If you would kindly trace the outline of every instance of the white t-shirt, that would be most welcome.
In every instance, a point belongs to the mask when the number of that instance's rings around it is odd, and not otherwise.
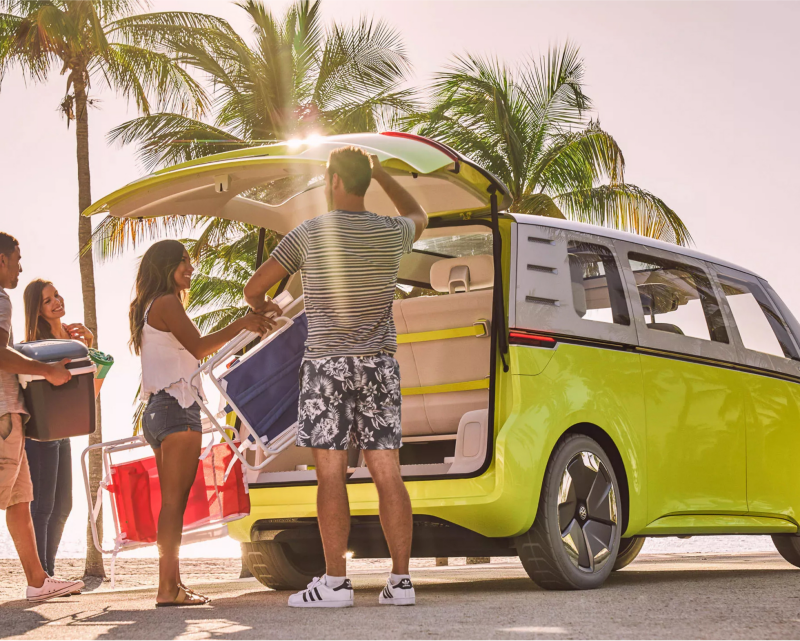
[[[0,370],[0,416],[10,413],[27,414],[18,380],[16,374]],[[4,288],[0,287],[0,329],[5,330],[9,336],[8,345],[13,347],[14,343],[11,324],[12,314],[12,306],[10,298]]]

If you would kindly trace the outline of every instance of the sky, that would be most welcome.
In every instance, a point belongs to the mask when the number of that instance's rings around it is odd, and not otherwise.
[[[364,13],[386,21],[400,31],[415,72],[414,83],[423,88],[455,55],[468,52],[494,56],[512,65],[569,40],[580,46],[586,69],[586,89],[602,126],[614,136],[625,154],[628,181],[661,196],[685,221],[700,251],[743,265],[767,279],[800,317],[800,293],[794,283],[794,252],[800,226],[798,200],[793,196],[800,172],[800,131],[796,115],[800,92],[796,79],[800,48],[795,28],[800,22],[800,3],[740,2],[565,2],[437,1],[419,2],[323,0],[325,21],[351,22]],[[74,132],[57,111],[64,94],[64,80],[55,68],[46,85],[27,84],[16,70],[8,73],[0,86],[0,173],[4,192],[0,205],[0,229],[20,239],[24,269],[19,288],[9,293],[15,306],[14,333],[22,335],[22,289],[35,276],[53,280],[65,299],[68,323],[83,319],[77,253],[77,179]],[[130,435],[132,403],[139,376],[138,360],[129,355],[127,315],[136,263],[144,248],[96,266],[100,347],[117,358],[103,390],[103,427],[105,440]],[[96,92],[97,102],[89,117],[93,200],[145,174],[132,149],[113,147],[105,143],[108,130],[137,115],[135,107],[107,92]],[[243,35],[248,27],[241,10],[224,0],[155,0],[153,11],[180,9],[202,11],[224,17]],[[81,495],[82,479],[75,477],[75,507],[65,535],[64,553],[81,557],[85,500]],[[85,446],[85,439],[72,439],[76,475],[78,454]],[[7,532],[0,525],[0,557]],[[280,12],[287,2],[266,2]]]

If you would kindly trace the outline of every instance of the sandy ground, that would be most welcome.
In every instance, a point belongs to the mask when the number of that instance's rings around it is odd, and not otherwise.
[[[418,599],[414,608],[378,606],[377,597],[385,578],[385,569],[364,567],[350,572],[356,592],[356,607],[342,610],[299,610],[286,607],[287,593],[267,590],[253,579],[231,579],[239,570],[234,561],[186,563],[184,571],[188,580],[214,599],[208,606],[154,610],[154,588],[102,589],[76,596],[35,605],[14,597],[0,604],[0,638],[45,639],[279,639],[462,638],[466,639],[589,638],[685,638],[689,639],[766,638],[800,639],[800,573],[774,553],[743,555],[643,555],[628,568],[613,574],[602,589],[585,592],[546,592],[530,581],[519,564],[506,559],[487,565],[416,568],[413,573]],[[121,563],[121,581],[137,570],[155,570],[151,561],[138,561],[123,571]],[[226,575],[230,578],[213,582],[211,577]]]
[[[231,580],[240,578],[241,560],[236,558],[191,558],[182,560],[181,565],[182,578],[187,585]],[[158,566],[157,559],[133,559],[122,556],[117,560],[115,572],[115,589],[120,590],[157,586]],[[25,580],[21,567],[15,559],[0,559],[0,602],[16,599],[24,595]],[[81,578],[84,566],[83,559],[56,559],[56,577],[69,579]],[[377,570],[389,570],[391,563],[387,559],[358,559],[349,561],[350,571],[355,572]],[[101,591],[111,591],[109,579],[110,571],[110,563],[107,558],[105,564],[107,579],[100,584],[89,585],[90,589]],[[413,568],[435,567],[435,559],[429,559],[412,559],[411,564]],[[462,557],[449,559],[450,566],[466,566],[466,559]],[[492,559],[492,564],[503,564],[517,560],[509,557],[497,557]]]

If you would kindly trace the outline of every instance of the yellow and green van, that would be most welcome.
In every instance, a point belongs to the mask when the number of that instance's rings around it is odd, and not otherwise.
[[[800,465],[800,326],[767,281],[744,268],[691,250],[612,230],[560,220],[508,213],[509,191],[492,174],[449,147],[416,135],[388,133],[317,138],[238,150],[171,167],[139,180],[102,199],[84,213],[133,218],[181,215],[217,216],[286,234],[304,220],[327,212],[322,187],[325,163],[331,149],[352,143],[378,155],[383,165],[416,196],[430,216],[430,226],[401,264],[394,309],[403,392],[401,464],[415,514],[413,557],[518,556],[534,582],[548,589],[592,589],[635,558],[647,536],[685,536],[711,534],[771,534],[783,558],[800,567]],[[315,476],[310,450],[290,446],[261,470],[248,472],[252,514],[229,525],[230,536],[244,544],[246,562],[254,576],[269,587],[298,589],[325,570],[317,521]],[[349,548],[356,557],[389,557],[378,519],[377,493],[361,456],[353,451],[348,472],[348,490],[353,517]],[[383,192],[374,186],[367,194],[367,206],[380,214],[396,214]],[[296,297],[303,293],[299,276],[279,285]]]

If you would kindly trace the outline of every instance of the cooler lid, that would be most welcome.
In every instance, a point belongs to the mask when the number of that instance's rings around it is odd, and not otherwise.
[[[42,340],[16,344],[14,349],[27,357],[40,362],[55,362],[64,359],[71,359],[75,360],[88,358],[89,351],[87,347],[79,341],[69,339],[65,340],[59,339],[53,339],[51,340]]]
[[[86,216],[103,213],[122,218],[145,218],[180,215],[194,215],[224,218],[263,227],[285,235],[304,221],[328,211],[323,187],[326,162],[331,151],[342,146],[354,145],[378,156],[383,166],[416,197],[429,216],[436,217],[455,214],[467,217],[487,215],[490,210],[490,193],[497,192],[499,211],[507,209],[511,201],[507,187],[489,172],[444,144],[417,135],[397,132],[384,132],[308,138],[216,154],[161,170],[131,183],[96,202],[82,213]],[[382,215],[395,215],[394,206],[379,186],[373,184],[366,194],[366,208]]]

